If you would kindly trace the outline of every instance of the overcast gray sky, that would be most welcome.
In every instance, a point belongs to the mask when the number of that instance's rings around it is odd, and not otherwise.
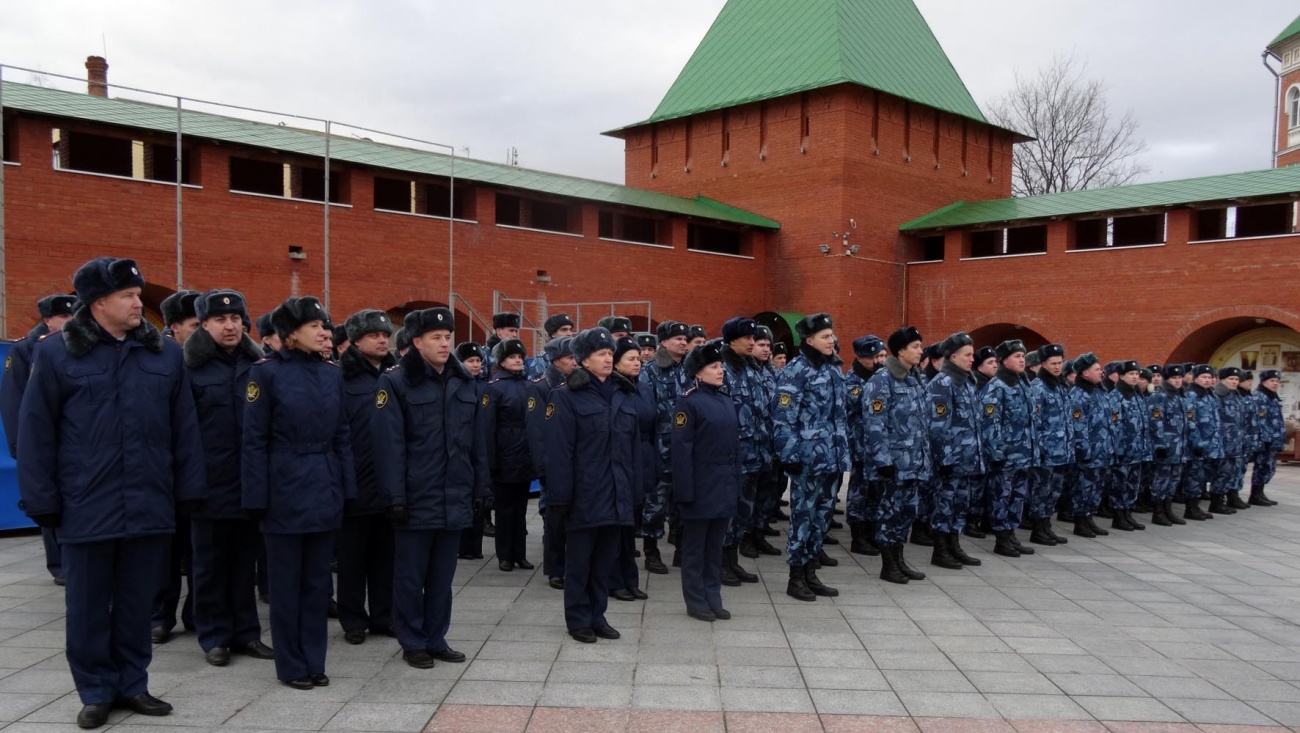
[[[651,113],[721,8],[725,0],[269,0],[93,0],[5,0],[0,34],[0,62],[81,76],[85,57],[107,48],[111,82],[279,111],[336,119],[469,149],[473,157],[504,163],[508,147],[517,147],[519,165],[622,182],[622,143],[598,132],[643,119]],[[1259,61],[1262,50],[1300,11],[1292,0],[915,0],[980,106],[1011,88],[1017,70],[1031,74],[1057,54],[1072,54],[1108,86],[1113,109],[1133,111],[1148,146],[1149,181],[1269,167],[1275,81]],[[28,82],[30,75],[10,73],[5,78]]]

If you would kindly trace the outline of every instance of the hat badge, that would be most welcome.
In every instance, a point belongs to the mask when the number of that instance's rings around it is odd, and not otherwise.
[[[437,319],[437,320],[441,322],[443,319],[443,317],[441,313],[440,313],[436,315]]]
[[[314,306],[316,310],[321,310],[322,308],[321,304],[319,303],[315,303]]]
[[[136,267],[132,267],[131,270],[133,275],[139,275],[139,271]]]
[[[222,301],[224,305],[229,305],[230,303],[230,298],[228,297],[223,297]]]

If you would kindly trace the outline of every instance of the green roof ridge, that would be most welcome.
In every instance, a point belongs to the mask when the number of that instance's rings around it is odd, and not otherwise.
[[[713,203],[596,180],[459,157],[454,160],[455,178],[483,184],[745,225],[776,230],[780,225],[771,219],[733,207],[720,208]],[[104,98],[73,92],[7,81],[3,83],[3,107],[37,114],[62,117],[175,134],[176,108],[132,99]],[[181,122],[185,135],[317,157],[323,156],[325,133],[186,109]],[[332,135],[330,139],[331,159],[352,164],[433,176],[447,176],[452,172],[453,156],[382,142]]]
[[[1268,44],[1268,48],[1272,48],[1300,33],[1300,16],[1297,16],[1272,42]]]
[[[846,83],[857,84],[981,122],[988,122],[912,0],[729,0],[652,115],[635,126]]]
[[[1300,166],[1201,177],[1023,197],[971,202],[960,202],[929,213],[900,226],[900,230],[906,232],[1068,216],[1100,212],[1111,212],[1152,207],[1162,207],[1254,197],[1300,193]]]

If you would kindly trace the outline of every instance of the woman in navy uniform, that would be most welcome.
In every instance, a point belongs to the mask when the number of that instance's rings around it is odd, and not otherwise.
[[[672,497],[682,517],[682,590],[688,613],[693,618],[709,622],[729,619],[732,615],[723,607],[721,593],[723,541],[729,524],[736,512],[741,486],[739,423],[733,400],[721,389],[725,378],[720,342],[708,342],[692,350],[684,361],[685,374],[697,384],[679,397],[674,408],[671,453],[674,479]]]
[[[483,559],[482,545],[484,536],[493,536],[494,532],[486,532],[486,520],[490,507],[490,499],[475,504],[470,526],[461,532],[458,557],[462,559]],[[480,402],[487,389],[487,379],[484,373],[486,365],[483,356],[483,347],[474,342],[464,342],[456,346],[454,353],[455,357],[476,382],[477,398]]]
[[[494,372],[488,382],[485,396],[481,400],[485,408],[485,433],[492,480],[494,505],[497,516],[495,543],[499,569],[508,573],[517,567],[523,570],[532,570],[535,566],[526,559],[526,518],[530,485],[536,474],[528,439],[526,422],[531,385],[525,374],[526,347],[520,339],[511,338],[499,341],[492,349]]]
[[[332,336],[325,326],[329,317],[319,300],[311,296],[286,300],[272,312],[272,324],[283,347],[252,367],[246,394],[242,476],[243,508],[260,523],[267,551],[271,607],[270,616],[278,679],[297,690],[329,685],[325,669],[334,534],[341,525],[345,501],[356,500],[354,465],[342,369],[322,357]]]
[[[636,489],[634,499],[634,526],[622,528],[619,554],[610,583],[610,596],[617,600],[628,602],[647,599],[648,595],[639,588],[639,573],[636,562],[637,555],[636,542],[643,509],[645,492],[653,488],[655,448],[653,444],[655,412],[649,385],[639,385],[639,376],[642,365],[640,338],[628,337],[617,339],[614,354],[614,368],[616,373],[637,385],[640,402],[638,409],[638,445],[640,449],[637,459],[642,467],[642,480]]]
[[[635,385],[613,371],[614,341],[607,329],[596,327],[573,337],[570,350],[580,366],[571,373],[565,385],[551,391],[546,409],[546,446],[545,465],[549,497],[547,510],[564,518],[567,529],[564,589],[566,626],[574,640],[592,644],[599,638],[616,639],[621,636],[604,618],[608,602],[607,584],[617,557],[622,527],[632,526],[636,491],[642,480],[638,452],[639,399]]]

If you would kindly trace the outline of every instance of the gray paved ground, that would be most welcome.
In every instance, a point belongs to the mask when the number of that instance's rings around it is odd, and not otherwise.
[[[709,625],[685,617],[676,573],[649,578],[649,602],[611,603],[609,621],[623,633],[623,640],[583,646],[565,637],[560,596],[539,573],[500,573],[494,560],[461,563],[450,639],[471,661],[418,672],[402,663],[394,640],[378,637],[356,647],[344,644],[336,625],[331,626],[330,687],[303,693],[276,684],[272,663],[237,657],[227,669],[206,666],[191,633],[155,649],[151,690],[176,704],[176,714],[160,720],[115,713],[116,730],[160,733],[164,727],[298,730],[419,731],[442,704],[777,712],[855,715],[1008,719],[1175,721],[1300,726],[1300,468],[1282,467],[1271,493],[1283,505],[1199,524],[1084,540],[1014,561],[991,555],[991,540],[965,543],[985,564],[971,571],[934,570],[928,580],[898,587],[877,580],[878,561],[829,548],[843,564],[820,575],[842,592],[833,602],[799,603],[784,595],[786,565],[777,557],[756,563],[764,583],[723,591],[734,620]],[[63,656],[63,596],[44,571],[39,537],[0,539],[0,722],[10,732],[68,730],[79,706]],[[928,572],[928,554],[911,546],[907,554]],[[540,525],[534,525],[532,558],[540,564]]]

